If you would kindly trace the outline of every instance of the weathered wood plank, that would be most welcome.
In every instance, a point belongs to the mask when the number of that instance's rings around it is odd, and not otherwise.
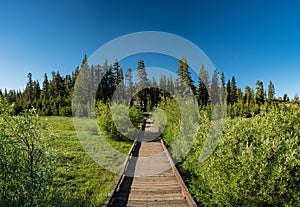
[[[189,195],[188,199],[192,199],[189,194],[183,186],[182,180],[178,179],[179,174],[174,169],[174,163],[170,160],[170,156],[164,147],[162,142],[157,141],[147,142],[152,140],[156,140],[159,133],[154,127],[152,120],[147,120],[145,128],[145,131],[141,132],[137,138],[140,143],[133,148],[134,152],[130,152],[129,154],[138,156],[128,160],[127,166],[123,175],[119,180],[119,183],[114,187],[114,191],[108,203],[103,206],[112,206],[116,207],[121,206],[151,206],[155,207],[168,206],[195,206],[194,202],[187,201],[187,195]]]

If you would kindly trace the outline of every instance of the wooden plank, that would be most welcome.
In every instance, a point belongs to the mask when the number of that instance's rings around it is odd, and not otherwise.
[[[141,132],[136,140],[141,142],[137,147],[132,149],[131,155],[137,155],[138,158],[128,159],[123,173],[113,191],[113,195],[110,195],[110,201],[103,206],[150,206],[156,207],[165,206],[195,206],[195,204],[187,190],[187,189],[180,176],[170,156],[164,146],[162,142],[157,141],[149,142],[144,142],[143,140],[147,141],[158,135],[158,131],[154,127],[154,123],[150,120],[146,121],[145,131]]]

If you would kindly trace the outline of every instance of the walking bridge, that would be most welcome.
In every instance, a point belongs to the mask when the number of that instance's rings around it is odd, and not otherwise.
[[[143,129],[139,134],[132,146],[125,161],[122,169],[117,180],[107,198],[103,206],[123,207],[124,206],[151,206],[155,207],[166,206],[172,206],[176,207],[185,206],[197,206],[187,189],[170,156],[165,146],[162,141],[156,141],[159,133],[154,127],[153,123],[149,118],[144,124]]]

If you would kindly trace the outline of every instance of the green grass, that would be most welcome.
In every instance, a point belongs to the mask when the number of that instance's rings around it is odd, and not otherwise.
[[[117,177],[117,175],[104,169],[100,166],[87,154],[78,137],[74,127],[73,118],[67,117],[41,117],[41,120],[47,120],[48,125],[51,126],[54,136],[46,141],[51,147],[56,155],[57,160],[54,178],[57,188],[61,190],[64,189],[66,196],[65,200],[67,201],[79,197],[83,200],[88,200],[89,204],[88,205],[98,206],[102,204],[109,192]],[[121,152],[127,154],[132,142],[118,142],[106,139],[109,145]],[[78,125],[77,130],[81,130],[85,133],[88,134],[85,130],[91,126],[90,120],[86,119],[75,120]],[[97,131],[92,135],[88,135],[93,142],[101,141]]]
[[[41,120],[46,121],[51,128],[56,131],[58,130],[71,131],[75,131],[75,129],[73,123],[73,118],[71,117],[67,117],[49,116],[43,116],[42,115]]]

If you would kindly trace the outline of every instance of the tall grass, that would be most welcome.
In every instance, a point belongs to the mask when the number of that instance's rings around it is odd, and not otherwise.
[[[60,192],[62,191],[64,195],[57,199],[61,201],[63,205],[72,206],[79,206],[79,204],[85,206],[99,206],[103,203],[116,179],[116,174],[115,174],[104,169],[100,166],[86,153],[79,140],[73,124],[73,118],[67,117],[41,117],[41,119],[46,121],[51,128],[55,136],[44,141],[48,143],[50,147],[54,150],[57,159],[54,175],[55,188]],[[128,141],[114,141],[108,138],[107,139],[111,146],[122,152],[127,153],[132,143]],[[84,124],[90,120],[87,119],[75,120],[83,123]],[[98,135],[92,135],[96,137]]]

